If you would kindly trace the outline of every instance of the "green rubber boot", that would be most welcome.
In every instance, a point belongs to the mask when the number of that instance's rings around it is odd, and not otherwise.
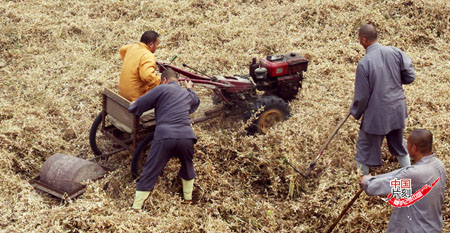
[[[192,196],[194,181],[194,179],[188,180],[186,180],[182,179],[183,192],[184,200],[187,201],[192,201]]]
[[[132,207],[133,209],[137,210],[141,210],[143,205],[145,201],[148,197],[150,193],[150,191],[136,191],[135,199],[133,204]]]

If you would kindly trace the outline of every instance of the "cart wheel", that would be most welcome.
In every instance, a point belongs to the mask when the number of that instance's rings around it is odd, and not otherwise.
[[[95,155],[101,155],[102,153],[99,149],[97,145],[96,138],[98,130],[102,120],[102,113],[100,113],[95,119],[91,127],[89,136],[89,140],[90,146],[92,150]]]
[[[147,157],[151,142],[153,139],[153,132],[148,135],[141,141],[133,154],[133,156],[131,164],[131,172],[133,179],[135,179],[139,178],[145,165]]]
[[[92,124],[89,135],[89,143],[92,150],[95,155],[100,155],[104,152],[110,150],[113,145],[112,141],[110,140],[104,135],[100,132],[102,117],[102,113],[100,113],[95,119],[93,123]],[[115,127],[113,126],[107,126],[110,127]]]
[[[247,119],[251,118],[253,114],[261,108],[263,108],[262,112],[258,114],[256,119],[246,130],[251,134],[258,133],[265,134],[269,131],[271,127],[280,122],[285,120],[289,117],[290,113],[290,109],[288,104],[284,100],[279,97],[272,95],[264,95],[257,99],[249,112]]]

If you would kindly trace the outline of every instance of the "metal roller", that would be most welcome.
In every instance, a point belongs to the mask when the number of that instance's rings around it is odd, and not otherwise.
[[[39,179],[40,182],[50,186],[63,193],[71,193],[84,187],[85,186],[80,183],[84,181],[96,179],[101,177],[106,174],[106,171],[99,165],[93,162],[68,155],[57,153],[48,158],[42,167]]]

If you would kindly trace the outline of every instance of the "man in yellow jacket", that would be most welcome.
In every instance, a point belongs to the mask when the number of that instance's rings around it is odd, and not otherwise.
[[[143,34],[139,43],[134,43],[120,47],[120,54],[123,61],[119,84],[119,94],[130,101],[134,101],[151,89],[159,85],[161,80],[159,76],[155,73],[156,69],[156,58],[154,54],[159,45],[160,41],[159,34],[154,31],[145,31]]]

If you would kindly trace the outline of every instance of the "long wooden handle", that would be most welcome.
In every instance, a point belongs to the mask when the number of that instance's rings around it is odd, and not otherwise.
[[[350,112],[349,112],[344,119],[341,120],[337,126],[334,131],[328,138],[325,144],[324,143],[319,153],[316,157],[310,164],[305,173],[306,177],[307,175],[308,177],[314,168],[318,159],[320,158],[326,148],[338,131],[349,117],[350,116]]]
[[[327,230],[326,233],[331,233],[334,228],[340,220],[345,214],[349,208],[350,208],[360,195],[362,193],[363,189],[361,188],[355,195],[352,199],[347,205],[344,209],[339,216]]]
[[[313,163],[315,163],[319,158],[327,147],[333,138],[337,133],[338,131],[349,117],[351,113],[349,112],[346,116],[346,117],[341,120],[331,135],[330,135],[325,143],[321,148],[319,153],[317,157],[315,159]]]

